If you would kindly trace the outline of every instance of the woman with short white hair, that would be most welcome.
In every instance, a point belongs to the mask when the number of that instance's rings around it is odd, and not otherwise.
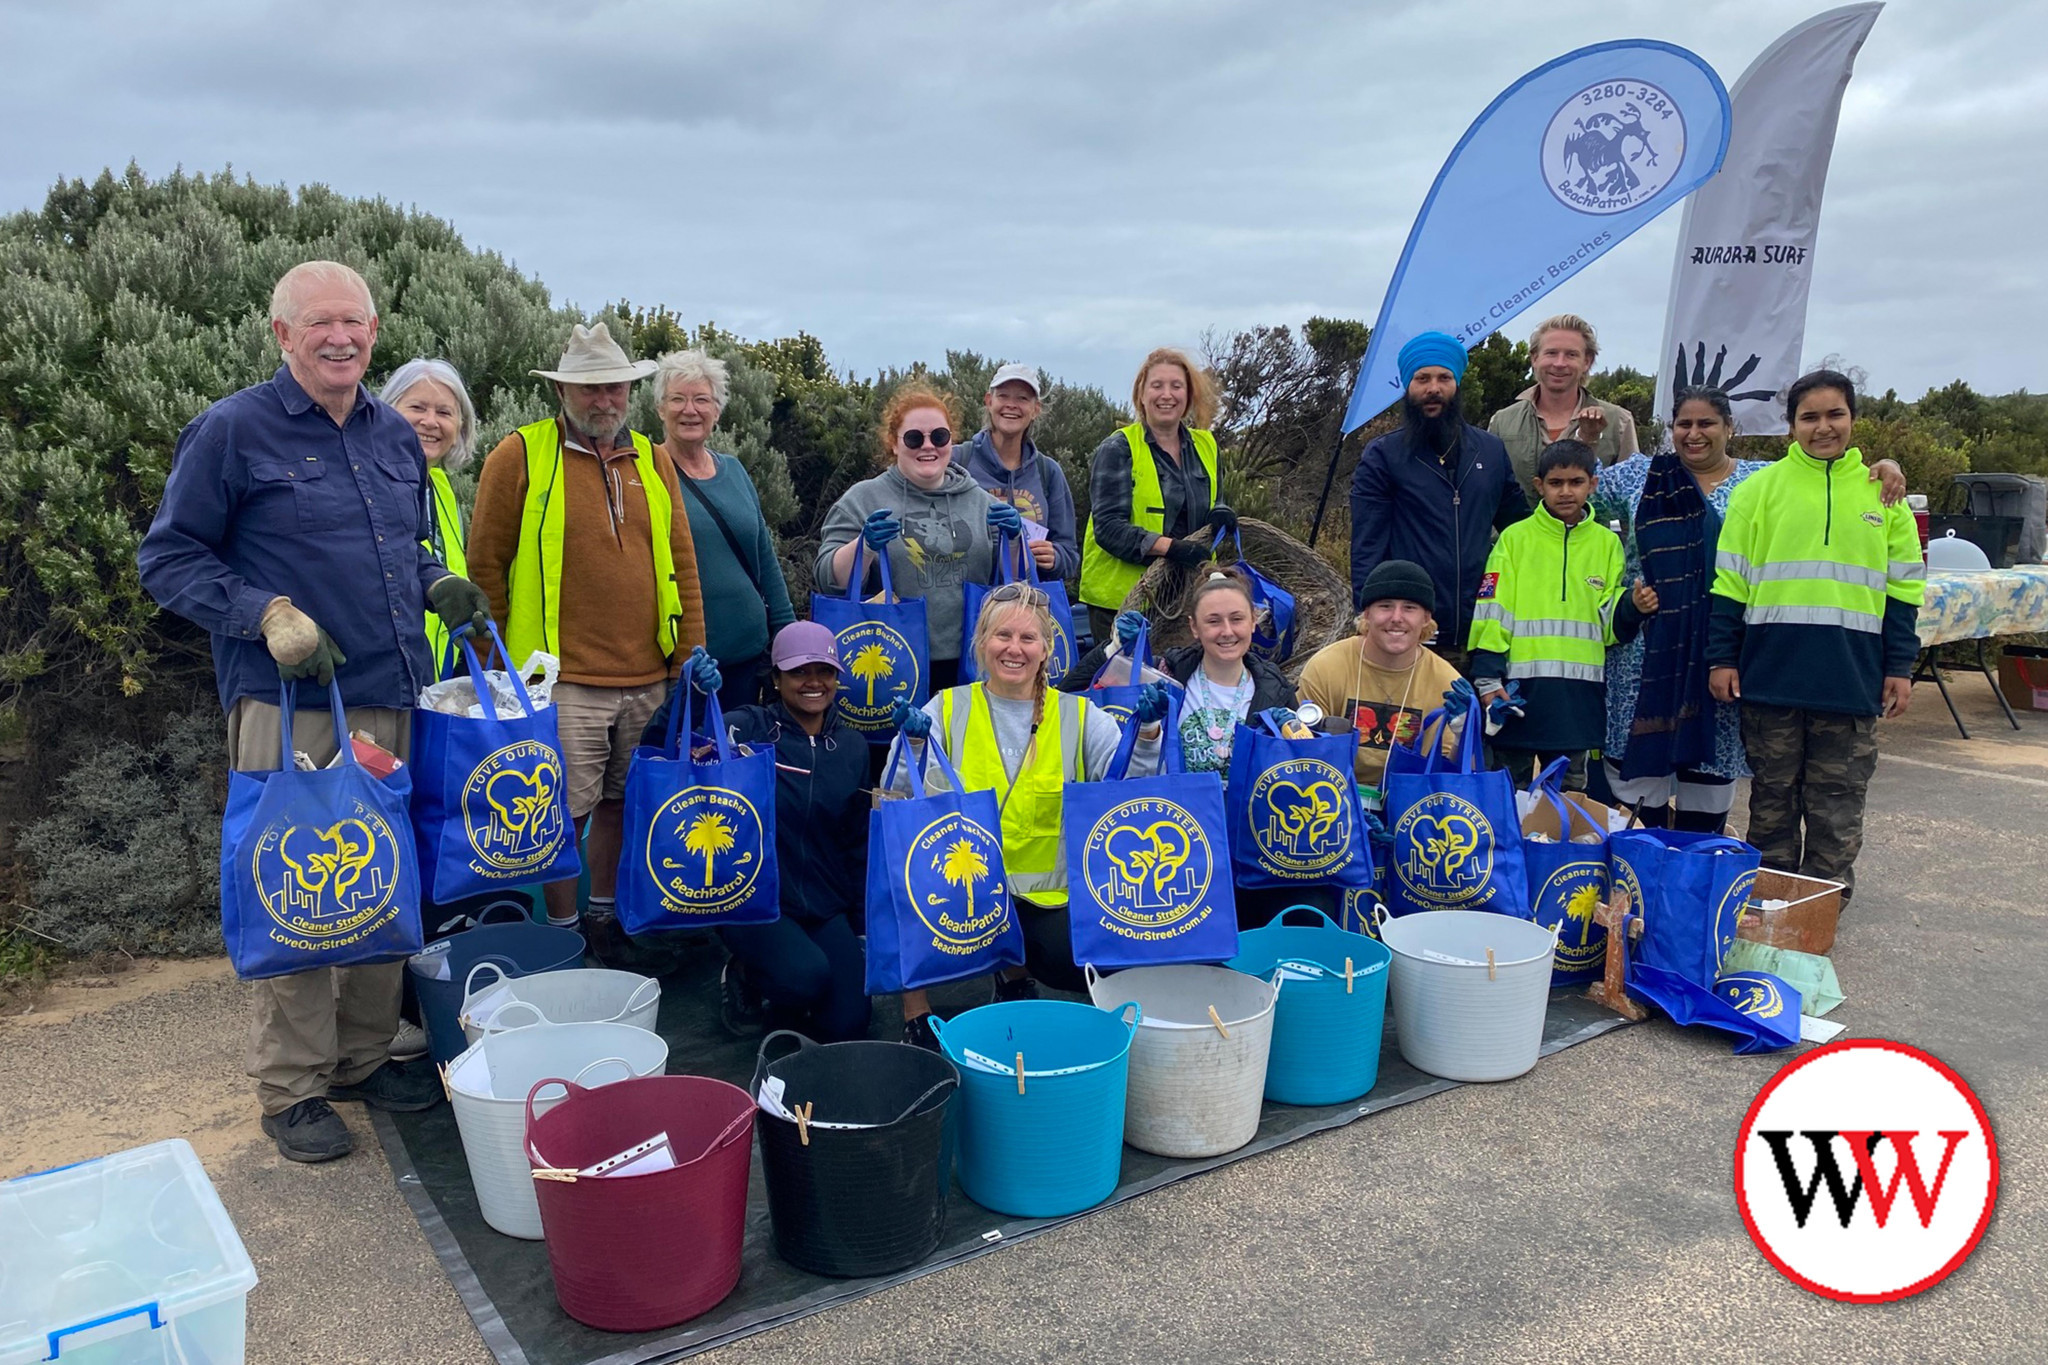
[[[474,458],[477,428],[476,411],[461,375],[449,362],[437,359],[415,358],[400,366],[383,386],[379,398],[411,423],[426,460],[433,514],[423,541],[456,576],[468,577],[465,552],[466,530],[460,505],[447,475],[464,469]],[[426,616],[426,630],[437,681],[449,668],[447,629],[431,609]]]
[[[717,661],[724,681],[718,692],[723,708],[759,704],[771,637],[796,618],[756,487],[739,459],[707,448],[729,394],[729,370],[723,361],[695,348],[662,355],[655,373],[654,395],[666,436],[662,446],[674,464],[697,550],[697,568],[706,609],[707,650]]]

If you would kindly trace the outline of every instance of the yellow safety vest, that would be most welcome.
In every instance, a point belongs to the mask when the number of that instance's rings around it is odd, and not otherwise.
[[[423,539],[421,543],[431,553],[436,552],[452,574],[466,578],[465,534],[459,504],[446,473],[439,465],[429,465],[428,472],[432,513],[441,543],[437,548],[431,539]],[[435,680],[447,678],[448,631],[438,615],[430,609],[425,615],[425,629],[430,648]]]
[[[1084,604],[1118,610],[1141,578],[1146,566],[1118,558],[1102,547],[1096,537],[1092,510],[1084,535],[1079,597]],[[1158,470],[1141,421],[1120,429],[1131,451],[1132,477],[1131,523],[1156,534],[1164,534],[1164,509]],[[1212,503],[1219,492],[1217,445],[1212,431],[1191,428],[1189,433],[1199,461],[1207,475]]]
[[[1013,785],[999,751],[984,685],[977,683],[942,692],[940,732],[965,790],[993,790],[999,806],[1004,869],[1011,889],[1039,906],[1062,907],[1069,901],[1061,835],[1064,785],[1084,778],[1084,741],[1088,703],[1077,695],[1047,690],[1044,718]]]
[[[536,649],[560,656],[560,612],[563,545],[566,520],[566,487],[561,478],[560,428],[556,419],[550,418],[519,428],[527,456],[527,486],[518,545],[506,575],[510,610],[506,642],[515,659],[522,660]],[[673,657],[682,610],[670,540],[672,503],[659,472],[651,443],[643,434],[631,432],[636,465],[649,509],[656,592],[655,631],[663,655]]]

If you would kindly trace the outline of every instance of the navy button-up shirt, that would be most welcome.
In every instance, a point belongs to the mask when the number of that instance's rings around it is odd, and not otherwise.
[[[412,708],[421,687],[433,679],[424,630],[425,588],[449,572],[420,541],[430,517],[424,456],[410,424],[361,386],[346,425],[338,426],[282,366],[270,380],[223,399],[196,417],[180,435],[160,507],[138,553],[142,583],[157,603],[211,632],[219,696],[226,710],[244,695],[275,703],[279,696],[279,674],[258,629],[264,609],[282,594],[326,631],[348,661],[336,673],[343,700],[349,706]],[[299,684],[297,706],[326,709],[326,691],[308,680]]]

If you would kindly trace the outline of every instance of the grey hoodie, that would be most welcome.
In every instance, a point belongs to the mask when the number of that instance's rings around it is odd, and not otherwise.
[[[843,591],[846,585],[834,575],[830,561],[836,550],[857,538],[869,513],[889,509],[904,525],[904,534],[888,546],[893,585],[899,596],[925,598],[931,657],[934,661],[956,661],[962,653],[963,585],[967,582],[989,583],[993,569],[993,544],[986,518],[995,501],[962,466],[949,464],[939,489],[927,493],[909,482],[895,467],[849,488],[833,506],[824,523],[814,573],[817,592]],[[872,552],[863,550],[864,597],[878,590],[879,582]]]

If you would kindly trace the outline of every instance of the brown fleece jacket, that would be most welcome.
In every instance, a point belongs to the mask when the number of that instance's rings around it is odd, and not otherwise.
[[[663,658],[656,634],[654,569],[648,505],[628,438],[601,463],[594,455],[563,443],[561,485],[556,495],[566,497],[560,618],[561,679],[578,684],[613,687],[639,686],[675,676],[691,649],[705,640],[703,608],[691,528],[671,462],[657,450],[655,461],[671,503],[669,535],[682,611],[674,658]],[[501,629],[509,620],[508,570],[517,550],[527,489],[526,453],[523,439],[516,430],[489,453],[481,472],[467,546],[469,576],[488,596]]]

